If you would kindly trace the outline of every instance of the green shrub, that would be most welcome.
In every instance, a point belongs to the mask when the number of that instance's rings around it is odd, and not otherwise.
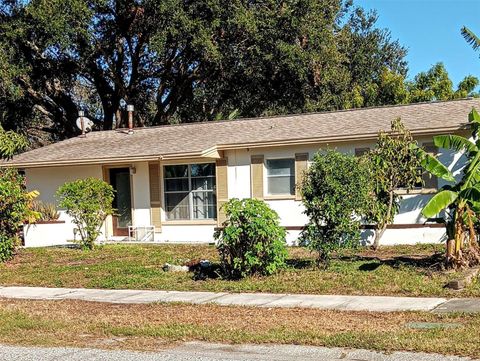
[[[361,218],[367,211],[372,201],[373,187],[369,175],[368,167],[358,158],[331,150],[324,153],[318,153],[314,156],[312,164],[306,172],[301,187],[305,212],[309,219],[308,223],[302,233],[303,242],[310,248],[318,253],[317,264],[327,268],[331,252],[338,249],[353,247],[359,244]]]
[[[18,233],[24,222],[30,222],[35,221],[37,214],[31,208],[31,203],[34,197],[38,196],[38,192],[27,192],[25,188],[25,181],[23,176],[18,173],[16,169],[0,169],[0,261],[4,261],[10,259],[13,255],[18,237]]]
[[[8,237],[4,234],[0,232],[0,262],[2,262],[6,261],[10,259],[14,256],[16,245],[16,238],[12,237]]]
[[[263,201],[252,199],[232,199],[223,206],[228,220],[223,223],[223,228],[215,233],[215,237],[225,275],[230,278],[239,278],[254,274],[267,275],[272,274],[285,265],[285,259],[287,254],[285,241],[286,233],[284,228],[280,226],[278,214],[274,211]]]
[[[14,155],[22,151],[26,148],[28,144],[27,140],[24,136],[13,131],[5,131],[0,124],[0,159],[10,159]]]
[[[96,178],[87,178],[66,183],[58,189],[57,195],[60,199],[59,206],[66,209],[66,213],[70,216],[78,228],[81,238],[81,244],[84,249],[93,249],[94,243],[100,234],[101,227],[107,216],[113,214],[112,204],[114,197],[114,189],[108,183]]]

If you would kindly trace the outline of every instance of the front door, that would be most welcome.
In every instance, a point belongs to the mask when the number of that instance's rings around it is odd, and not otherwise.
[[[110,183],[115,190],[115,197],[113,203],[113,207],[116,209],[115,214],[112,218],[113,222],[113,236],[128,236],[128,226],[132,225],[132,212],[131,195],[130,172],[129,168],[111,168],[109,172]]]

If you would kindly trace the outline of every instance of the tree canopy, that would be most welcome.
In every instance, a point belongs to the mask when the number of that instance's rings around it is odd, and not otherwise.
[[[7,128],[28,129],[31,137],[47,131],[59,139],[75,134],[74,124],[79,108],[85,109],[100,129],[111,129],[125,123],[125,104],[135,104],[137,125],[149,125],[217,119],[234,114],[245,116],[345,108],[365,105],[361,98],[369,97],[368,103],[379,104],[395,102],[394,96],[376,95],[372,90],[383,86],[387,78],[404,77],[406,73],[405,50],[398,42],[391,39],[388,30],[376,28],[376,14],[353,7],[350,1],[334,0],[193,0],[189,1],[171,0],[34,0],[26,1],[2,0],[0,6],[0,121]]]
[[[244,117],[403,103],[414,101],[450,98],[469,93],[478,84],[476,78],[470,77],[458,86],[462,93],[452,90],[443,66],[419,76],[411,83],[405,81],[407,70],[406,49],[390,36],[389,30],[376,27],[377,14],[354,6],[351,0],[90,0],[0,0],[0,123],[4,128],[27,133],[31,141],[40,143],[76,135],[75,122],[79,109],[85,110],[98,129],[111,129],[125,125],[126,103],[134,104],[136,125],[154,125],[225,118]]]

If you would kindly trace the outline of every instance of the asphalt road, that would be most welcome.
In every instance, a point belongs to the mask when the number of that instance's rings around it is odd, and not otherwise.
[[[361,361],[464,361],[472,359],[456,357],[449,357],[438,355],[403,352],[396,352],[387,354],[363,350],[352,350],[337,348],[332,348],[280,345],[261,346],[255,345],[225,345],[194,342],[189,342],[176,347],[153,353],[153,352],[113,351],[93,349],[24,347],[0,345],[0,361],[35,361],[39,360],[46,361],[78,361],[82,360],[97,361],[218,361],[256,361],[260,360],[269,361],[346,361],[350,360]]]

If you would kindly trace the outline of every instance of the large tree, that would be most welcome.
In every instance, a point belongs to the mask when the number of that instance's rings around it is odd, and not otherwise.
[[[437,63],[431,67],[428,71],[417,74],[411,82],[407,82],[406,86],[409,94],[408,98],[411,103],[436,100],[438,101],[445,100],[449,100],[471,96],[477,96],[474,92],[479,83],[478,79],[472,75],[467,76],[458,84],[457,89],[454,89],[452,80],[451,80],[447,71],[442,63]]]
[[[388,31],[376,28],[376,15],[353,7],[349,0],[161,0],[0,0],[0,121],[8,128],[28,128],[28,132],[46,130],[61,138],[73,135],[78,108],[85,108],[101,129],[110,129],[123,124],[125,103],[134,103],[137,111],[136,121],[142,124],[163,124],[182,121],[210,120],[234,114],[249,116],[394,103],[399,95],[395,92],[374,92],[385,86],[395,90],[395,79],[402,79],[406,74],[405,49],[391,39]]]

